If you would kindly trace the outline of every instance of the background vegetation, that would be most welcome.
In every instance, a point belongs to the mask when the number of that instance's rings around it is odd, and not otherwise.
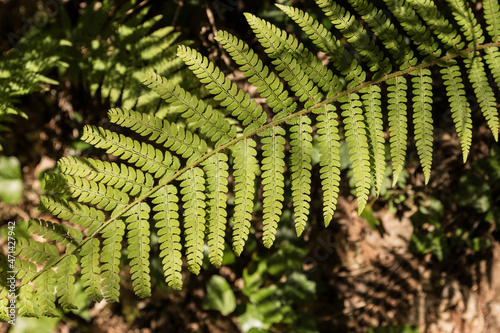
[[[499,235],[496,226],[500,217],[500,150],[479,111],[474,97],[470,97],[474,125],[472,145],[467,163],[463,164],[458,140],[449,110],[435,119],[434,167],[429,184],[425,186],[415,147],[409,147],[407,166],[395,188],[387,180],[378,199],[373,199],[359,218],[352,188],[346,181],[342,183],[339,207],[329,228],[324,229],[320,222],[322,211],[319,197],[312,196],[310,220],[303,237],[297,239],[291,219],[293,209],[285,206],[275,246],[269,251],[262,246],[261,207],[254,210],[254,229],[241,257],[236,259],[229,248],[225,251],[223,267],[216,268],[205,263],[200,276],[185,274],[182,292],[166,288],[158,256],[152,261],[153,297],[142,300],[133,295],[129,277],[122,275],[120,303],[109,305],[87,301],[78,280],[79,310],[60,312],[60,319],[20,319],[14,328],[2,323],[1,330],[16,332],[86,331],[203,332],[325,332],[333,329],[342,332],[500,332],[500,256]],[[126,1],[22,1],[2,0],[0,4],[0,143],[3,149],[0,158],[0,226],[2,254],[6,253],[7,221],[17,221],[16,237],[27,236],[27,220],[31,217],[45,217],[37,209],[39,195],[44,192],[43,174],[49,172],[60,157],[70,155],[89,156],[103,154],[79,140],[84,123],[107,126],[107,112],[110,107],[122,105],[149,93],[137,80],[143,68],[150,67],[176,74],[185,86],[204,96],[204,89],[194,86],[187,72],[172,60],[173,54],[146,54],[147,45],[175,38],[177,43],[191,44],[232,75],[241,88],[255,95],[241,79],[241,74],[213,38],[218,29],[224,28],[252,44],[254,38],[244,20],[243,12],[250,12],[288,29],[300,37],[302,32],[270,1],[244,1],[228,0],[144,2]],[[278,1],[315,13],[319,10],[311,1]],[[342,144],[342,178],[350,178],[347,144]],[[434,91],[435,107],[447,109],[445,89]],[[318,161],[313,166],[313,193],[320,191]],[[158,101],[151,97],[141,101],[144,108],[158,108]],[[481,1],[469,1],[475,11],[481,10]],[[152,252],[158,252],[157,240],[153,240]],[[143,40],[142,36],[154,36],[154,40]],[[174,31],[161,30],[174,25]]]

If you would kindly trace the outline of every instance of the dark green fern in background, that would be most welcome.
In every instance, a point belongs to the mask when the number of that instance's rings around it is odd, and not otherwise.
[[[348,144],[360,214],[365,209],[371,191],[379,195],[385,171],[384,132],[387,118],[394,184],[404,168],[408,142],[414,140],[426,182],[431,178],[433,147],[433,117],[441,111],[433,109],[432,83],[442,78],[465,162],[470,151],[473,125],[465,85],[471,85],[493,137],[498,141],[499,121],[493,87],[488,80],[488,72],[500,85],[500,12],[497,0],[483,0],[485,33],[465,0],[446,1],[455,21],[451,23],[430,0],[385,0],[385,8],[377,8],[368,0],[348,0],[353,14],[334,1],[316,0],[336,31],[330,31],[302,10],[281,5],[277,6],[300,26],[316,48],[310,49],[280,28],[251,14],[246,14],[247,21],[272,63],[268,67],[245,42],[223,30],[215,37],[266,102],[262,106],[227,78],[219,68],[186,43],[176,48],[177,60],[162,62],[172,49],[173,38],[168,28],[150,33],[137,44],[125,44],[151,61],[148,72],[139,67],[116,67],[120,77],[135,78],[140,68],[142,83],[152,91],[145,94],[128,93],[119,80],[104,67],[93,76],[92,91],[96,91],[99,80],[103,96],[122,105],[109,111],[109,121],[126,129],[130,136],[92,125],[85,126],[82,140],[120,159],[121,163],[68,156],[57,162],[60,173],[49,176],[48,184],[63,190],[57,195],[45,195],[40,200],[42,210],[70,223],[64,225],[39,219],[32,219],[29,231],[66,247],[60,254],[56,246],[31,240],[18,242],[16,266],[20,282],[18,308],[21,316],[56,316],[56,302],[64,309],[74,309],[74,278],[80,273],[87,295],[93,300],[119,301],[120,261],[125,239],[133,288],[139,297],[151,296],[150,259],[151,230],[159,237],[160,252],[166,284],[176,289],[182,288],[183,252],[189,271],[200,273],[206,241],[210,263],[221,266],[228,219],[228,193],[234,194],[234,214],[231,225],[233,250],[239,255],[243,250],[249,233],[255,201],[263,202],[263,243],[267,248],[273,245],[285,202],[284,189],[290,175],[294,224],[299,237],[304,230],[310,213],[313,139],[317,138],[320,150],[320,175],[323,194],[323,214],[325,226],[330,224],[336,208],[340,181],[340,144],[343,137]],[[202,89],[190,89],[163,67],[173,63],[180,68],[181,60],[204,85]],[[2,286],[0,311],[6,316],[6,288]],[[145,101],[153,101],[151,93],[162,99],[165,106],[151,106]],[[118,37],[125,41],[132,34],[124,24]],[[330,63],[326,66],[316,55],[319,50],[327,54]],[[262,185],[262,197],[256,196],[255,183]],[[376,39],[371,37],[359,18],[377,35]],[[381,10],[387,9],[393,14],[392,23]],[[167,112],[173,112],[181,118],[174,122]],[[1,275],[8,270],[2,257]],[[155,49],[158,45],[166,46],[165,54]],[[145,22],[136,33],[146,33]],[[355,51],[349,51],[340,34]],[[44,264],[41,270],[34,264]]]

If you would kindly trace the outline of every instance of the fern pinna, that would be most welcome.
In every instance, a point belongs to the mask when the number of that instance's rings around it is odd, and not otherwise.
[[[64,185],[66,195],[41,197],[41,208],[59,218],[77,224],[78,228],[35,219],[31,221],[30,232],[68,246],[61,255],[53,245],[30,240],[19,244],[17,267],[21,291],[19,312],[23,315],[55,315],[55,301],[68,310],[73,307],[72,281],[80,263],[82,281],[88,295],[94,300],[118,301],[121,246],[127,247],[132,286],[139,297],[151,295],[149,268],[151,231],[159,237],[160,255],[167,284],[176,289],[182,288],[182,251],[186,257],[187,269],[196,274],[200,272],[206,241],[211,264],[221,265],[228,219],[228,193],[234,196],[234,213],[231,224],[233,249],[238,255],[242,252],[250,230],[255,199],[262,200],[264,246],[272,247],[285,201],[284,190],[286,178],[290,175],[293,211],[297,234],[304,232],[310,211],[313,138],[317,138],[320,155],[320,175],[323,194],[323,213],[325,225],[331,223],[336,208],[340,178],[340,141],[343,136],[349,148],[360,214],[364,209],[372,189],[378,194],[384,177],[385,161],[384,119],[388,120],[390,153],[395,183],[403,169],[410,126],[427,183],[431,172],[433,148],[433,119],[438,111],[432,109],[432,85],[437,75],[442,77],[465,161],[470,150],[472,129],[471,112],[465,89],[470,84],[488,125],[498,141],[499,123],[493,89],[488,82],[487,71],[491,71],[495,81],[500,84],[499,40],[500,16],[497,0],[482,1],[488,37],[465,0],[449,0],[447,10],[451,11],[456,22],[449,22],[431,0],[384,0],[386,7],[378,8],[368,0],[349,0],[349,10],[332,0],[316,0],[319,6],[338,33],[334,33],[300,9],[278,5],[281,10],[300,26],[315,46],[311,50],[280,28],[251,14],[246,14],[247,21],[272,63],[266,66],[251,47],[228,32],[220,31],[216,38],[266,103],[262,105],[228,79],[219,68],[195,50],[185,45],[179,46],[177,55],[199,79],[213,98],[201,99],[171,80],[148,70],[143,83],[156,93],[185,120],[171,122],[156,115],[116,108],[109,111],[110,121],[137,134],[133,137],[90,125],[85,127],[82,139],[119,159],[121,163],[66,156],[58,162],[60,175],[52,177],[52,184]],[[373,39],[357,18],[357,13],[378,37]],[[325,65],[316,55],[319,50],[327,54],[330,62]],[[258,180],[262,187],[262,198],[257,198],[255,186]],[[393,14],[389,20],[383,13],[384,8]],[[38,272],[33,263],[45,264]],[[351,47],[337,38],[340,33]]]

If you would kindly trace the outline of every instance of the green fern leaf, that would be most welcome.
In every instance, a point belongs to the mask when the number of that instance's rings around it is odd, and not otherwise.
[[[140,195],[150,190],[154,183],[153,178],[149,173],[144,173],[140,170],[121,164],[85,158],[64,157],[58,161],[58,165],[63,173],[68,175],[91,179],[95,182],[97,182],[111,186],[124,192],[128,193],[132,196]]]
[[[152,194],[154,207],[153,210],[157,212],[153,218],[158,221],[155,226],[158,230],[159,241],[160,245],[160,256],[162,259],[163,267],[166,283],[173,288],[179,290],[182,288],[182,281],[181,268],[182,266],[180,236],[177,189],[172,185],[167,185],[159,188],[156,192]]]
[[[21,238],[18,242],[15,254],[21,258],[28,260],[37,264],[41,264],[46,262],[46,265],[49,265],[55,261],[59,255],[59,252],[55,246],[47,243],[38,242],[32,239]]]
[[[68,202],[64,200],[54,198],[50,196],[42,196],[40,199],[41,209],[46,212],[49,212],[58,217],[69,221],[85,228],[90,227],[87,231],[87,235],[91,235],[95,231],[101,226],[105,219],[103,212],[92,207],[89,207],[78,203]]]
[[[58,263],[57,268],[56,278],[57,284],[57,297],[59,297],[58,302],[64,310],[68,310],[79,309],[75,304],[74,306],[75,301],[74,296],[74,287],[75,279],[74,274],[76,273],[77,263],[77,259],[75,255],[70,255],[65,257]]]
[[[248,138],[237,143],[232,151],[234,159],[234,190],[235,202],[233,228],[233,249],[239,257],[247,240],[250,226],[250,222],[252,219],[253,202],[255,190],[255,178],[259,168],[258,162],[256,157],[257,151],[255,150],[256,144],[255,140]]]
[[[290,154],[290,162],[292,195],[294,211],[294,220],[297,236],[300,236],[304,230],[308,219],[311,196],[311,173],[312,135],[311,121],[308,116],[301,116],[290,129]]]
[[[37,301],[39,309],[41,315],[54,318],[59,316],[56,311],[55,301],[56,295],[56,281],[55,274],[53,270],[49,269],[50,270],[43,271],[34,281],[37,291]]]
[[[103,297],[108,302],[118,302],[119,298],[119,280],[120,282],[119,273],[120,269],[119,267],[122,247],[121,244],[125,230],[125,225],[122,220],[118,219],[111,221],[102,229],[101,234],[104,239],[101,255],[101,262],[103,263],[101,267],[101,275],[102,279],[101,284]]]
[[[150,234],[148,221],[149,217],[150,208],[147,203],[142,202],[133,206],[133,207],[124,214],[127,230],[127,239],[129,252],[128,257],[130,260],[130,270],[133,289],[137,296],[143,298],[151,296],[149,260],[149,255],[150,249],[149,242]]]
[[[484,17],[487,24],[486,29],[488,33],[492,38],[494,42],[500,42],[500,6],[497,0],[483,0],[482,3],[484,10]]]
[[[342,114],[344,120],[346,141],[350,149],[349,154],[351,155],[352,167],[356,184],[356,188],[358,200],[358,213],[361,214],[367,202],[370,188],[370,172],[369,153],[367,139],[367,135],[361,108],[362,104],[359,98],[356,94],[352,94],[340,99],[341,104]]]
[[[362,90],[362,98],[364,106],[368,133],[368,137],[371,138],[369,148],[370,146],[370,154],[372,161],[372,171],[374,179],[374,185],[376,196],[379,196],[385,172],[385,147],[383,127],[381,103],[380,87],[376,85],[372,85]]]
[[[289,96],[279,78],[266,67],[250,47],[246,44],[232,35],[224,31],[219,31],[215,39],[220,42],[239,66],[241,70],[251,83],[257,87],[257,91],[265,98],[268,105],[276,114],[284,110],[287,114],[293,112],[297,106]]]
[[[226,205],[228,189],[228,163],[227,165],[228,157],[223,153],[216,153],[207,159],[202,165],[207,177],[207,192],[208,205],[207,209],[209,214],[209,224],[208,241],[210,262],[214,265],[218,266],[222,265],[223,254],[225,239],[224,241],[225,230],[227,219]]]
[[[384,0],[392,14],[394,15],[416,46],[420,54],[425,57],[424,62],[428,62],[439,57],[442,53],[438,43],[436,42],[431,34],[431,30],[426,28],[425,24],[421,21],[414,8],[410,6],[411,0]],[[458,35],[458,41],[461,39]],[[425,6],[421,11],[425,10]]]
[[[264,227],[263,240],[264,246],[271,248],[275,238],[277,225],[281,215],[284,197],[284,169],[285,165],[284,158],[285,132],[283,128],[279,127],[273,127],[269,136],[261,139],[262,147],[262,153],[263,159],[261,168],[263,172],[262,176],[263,194],[263,223]]]
[[[98,148],[106,149],[107,153],[112,154],[134,164],[143,171],[153,174],[155,178],[167,178],[172,176],[179,167],[180,163],[177,157],[173,156],[167,152],[163,153],[149,144],[139,142],[123,135],[119,134],[94,126],[85,126],[82,140],[87,142]]]
[[[34,290],[32,286],[28,284],[19,287],[19,295],[16,300],[18,311],[18,315],[21,317],[34,318],[38,318],[37,311],[36,313],[35,309],[34,298],[35,300]],[[7,295],[5,295],[5,299],[8,301]],[[7,322],[10,318],[6,320]]]
[[[338,127],[337,116],[334,105],[327,105],[327,107],[314,110],[317,115],[318,126],[317,134],[319,135],[318,139],[320,151],[320,176],[322,180],[323,198],[323,207],[325,226],[327,228],[333,218],[336,207],[340,181],[340,156],[339,152],[340,142],[340,138],[338,132]]]
[[[452,115],[461,144],[462,148],[464,164],[466,162],[470,148],[472,137],[472,128],[471,111],[469,103],[466,97],[463,82],[462,84],[461,72],[455,61],[452,61],[449,66],[444,67],[441,71],[445,84],[450,103]]]
[[[183,195],[182,199],[183,203],[186,247],[186,253],[189,270],[195,274],[199,274],[203,258],[203,248],[205,232],[205,196],[204,192],[205,190],[203,174],[203,170],[197,167],[186,171],[184,180],[181,183],[181,189],[180,194]]]
[[[161,144],[172,152],[178,155],[188,159],[187,165],[198,159],[207,151],[207,143],[196,134],[176,124],[155,117],[130,110],[125,110],[114,108],[109,111],[110,121],[119,125],[126,127],[143,136],[149,136],[149,140]]]
[[[404,167],[405,161],[407,142],[407,99],[406,95],[407,91],[406,79],[401,76],[391,80],[388,87],[388,108],[389,112],[388,115],[390,138],[390,148],[392,160],[393,178],[392,186],[395,186]]]
[[[208,90],[213,95],[215,100],[220,101],[220,105],[224,107],[246,127],[245,131],[249,132],[254,130],[265,123],[266,116],[262,109],[261,105],[257,105],[256,101],[251,99],[249,94],[245,93],[227,78],[224,75],[217,66],[215,66],[198,52],[188,47],[180,46],[178,52],[179,57],[185,62],[202,83],[205,83]]]
[[[163,99],[172,104],[179,107],[178,111],[188,122],[194,128],[199,129],[201,133],[207,136],[213,142],[219,144],[223,144],[235,138],[236,134],[236,127],[229,124],[228,120],[224,118],[220,112],[213,110],[211,106],[206,104],[201,100],[187,92],[179,86],[156,74],[148,72],[145,77],[143,83],[153,90]]]
[[[392,67],[389,61],[374,42],[368,35],[366,31],[358,22],[355,16],[350,13],[347,10],[331,0],[316,0],[316,2],[337,29],[342,32],[342,33],[349,43],[356,48],[367,64],[372,72],[382,72],[389,73]]]
[[[35,234],[43,237],[48,240],[52,240],[65,246],[71,243],[74,244],[78,244],[82,239],[82,233],[78,230],[74,228],[61,224],[55,223],[41,219],[30,219],[29,223],[30,223],[27,231],[31,234]]]
[[[433,141],[433,123],[431,109],[432,111],[432,88],[431,86],[432,80],[430,76],[430,71],[426,69],[427,70],[420,70],[412,77],[413,89],[413,109],[414,130],[417,150],[423,170],[426,184],[429,182],[432,161]]]
[[[80,262],[81,266],[81,277],[86,294],[88,295],[90,299],[96,302],[100,302],[102,299],[102,295],[100,289],[101,281],[100,274],[101,270],[99,266],[99,254],[100,244],[98,239],[92,238],[87,242],[83,244],[80,250],[80,254],[81,258]]]

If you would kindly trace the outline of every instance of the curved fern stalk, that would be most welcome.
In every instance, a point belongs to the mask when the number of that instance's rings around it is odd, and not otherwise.
[[[113,107],[108,113],[110,121],[121,126],[128,128],[141,135],[147,137],[151,141],[161,144],[172,152],[187,159],[187,164],[191,164],[194,161],[200,158],[203,154],[207,152],[207,143],[196,134],[174,123],[169,122],[150,115],[141,113],[131,110],[124,110]]]
[[[236,137],[236,127],[232,125],[217,111],[213,109],[210,105],[206,105],[203,101],[192,95],[179,86],[156,74],[148,72],[145,77],[143,83],[149,87],[159,95],[163,99],[175,106],[179,107],[178,111],[183,117],[187,119],[188,123],[205,135],[213,142],[217,144],[223,144],[228,142]]]
[[[371,72],[377,73],[374,78],[377,78],[383,75],[383,73],[389,73],[392,67],[389,60],[369,36],[364,28],[359,24],[354,15],[336,3],[330,0],[316,0],[316,2],[335,27],[337,29],[341,32],[348,41],[360,54],[368,65]]]
[[[83,285],[85,292],[91,300],[98,302],[102,301],[102,295],[100,290],[101,280],[100,274],[101,270],[99,264],[99,257],[100,243],[98,239],[94,238],[89,241],[83,244],[80,250],[80,255],[81,273]]]
[[[120,269],[119,267],[122,247],[121,243],[125,230],[125,224],[119,219],[110,221],[101,231],[101,234],[104,239],[101,255],[101,260],[102,264],[101,269],[101,275],[102,279],[101,284],[102,294],[107,303],[118,302],[119,298],[119,283],[120,279],[119,274]]]
[[[239,257],[247,240],[250,226],[250,222],[252,218],[253,203],[255,190],[255,177],[259,170],[259,167],[257,159],[256,143],[253,139],[248,138],[237,143],[232,151],[234,159],[234,192],[235,200],[233,234],[233,249]]]
[[[482,58],[478,56],[472,55],[466,56],[464,60],[469,78],[472,84],[482,112],[493,134],[496,142],[498,141],[499,125],[499,120],[494,93],[490,85],[489,85]],[[473,15],[471,10],[467,3],[460,0],[447,0],[452,10],[454,16],[467,40],[469,43],[469,47],[473,47],[484,42],[485,38],[481,27]]]
[[[374,181],[374,185],[376,196],[378,196],[380,192],[385,173],[385,149],[381,103],[380,99],[381,97],[380,93],[381,91],[380,87],[375,84],[364,89],[362,97],[365,111],[365,116],[367,124],[368,136],[371,140],[369,147],[370,147],[370,154],[372,161],[372,170]]]
[[[263,158],[262,163],[263,206],[263,242],[264,246],[270,248],[275,240],[276,230],[282,212],[284,196],[284,171],[285,165],[284,158],[285,132],[283,128],[275,126],[270,131],[270,135],[261,139],[262,145],[262,154]]]
[[[214,265],[218,266],[222,265],[223,253],[225,241],[224,238],[227,219],[226,200],[227,202],[228,184],[227,176],[229,176],[227,163],[228,159],[227,155],[223,153],[216,153],[203,162],[203,168],[207,177],[208,203],[209,223],[208,242],[210,262]]]
[[[388,117],[390,136],[390,148],[392,160],[393,178],[392,186],[395,186],[404,167],[405,161],[407,142],[407,96],[407,89],[406,80],[403,76],[392,79],[389,83],[388,90]]]
[[[339,151],[340,143],[340,138],[338,132],[338,128],[337,115],[335,110],[335,106],[332,104],[322,108],[317,109],[313,112],[317,114],[318,126],[317,134],[319,135],[318,139],[321,157],[320,158],[320,176],[322,180],[323,198],[323,211],[325,227],[328,227],[332,219],[335,211],[339,192],[340,176],[340,155]]]
[[[412,79],[413,89],[413,110],[414,130],[417,150],[423,170],[426,185],[429,181],[432,162],[433,140],[433,133],[432,104],[432,92],[430,72],[428,69],[423,69],[414,74]]]
[[[178,290],[182,289],[182,281],[181,268],[182,266],[180,236],[181,233],[179,221],[177,188],[173,185],[167,185],[159,188],[156,192],[152,194],[153,199],[152,202],[154,205],[153,210],[157,212],[153,217],[157,222],[155,226],[158,230],[158,234],[160,247],[160,258],[162,258],[163,269],[166,283],[171,287]]]
[[[181,190],[184,212],[184,217],[186,248],[186,252],[188,267],[191,272],[198,274],[202,265],[203,255],[203,248],[205,232],[205,193],[205,182],[203,176],[203,169],[196,167],[185,172],[184,177],[180,185]]]
[[[127,249],[129,250],[128,258],[130,259],[130,270],[133,288],[137,296],[143,298],[151,296],[149,261],[149,254],[150,250],[149,241],[150,236],[149,221],[148,223],[150,208],[148,204],[142,202],[134,206],[124,214],[127,230],[127,237],[128,245]]]
[[[252,131],[263,125],[266,121],[266,116],[262,109],[262,106],[257,104],[248,93],[245,93],[227,78],[224,75],[217,66],[216,66],[198,52],[188,47],[181,46],[178,51],[178,55],[189,67],[202,83],[205,83],[208,90],[212,95],[215,95],[215,100],[220,101],[221,106],[225,107],[235,117],[240,121],[245,128],[246,133]]]
[[[343,103],[341,107],[344,120],[346,140],[350,149],[349,153],[351,156],[350,160],[353,162],[352,166],[356,183],[356,189],[358,200],[358,211],[359,215],[363,211],[368,199],[369,191],[371,185],[370,176],[370,170],[369,155],[367,139],[367,135],[361,109],[362,103],[357,99],[353,99],[350,94],[340,100]]]

